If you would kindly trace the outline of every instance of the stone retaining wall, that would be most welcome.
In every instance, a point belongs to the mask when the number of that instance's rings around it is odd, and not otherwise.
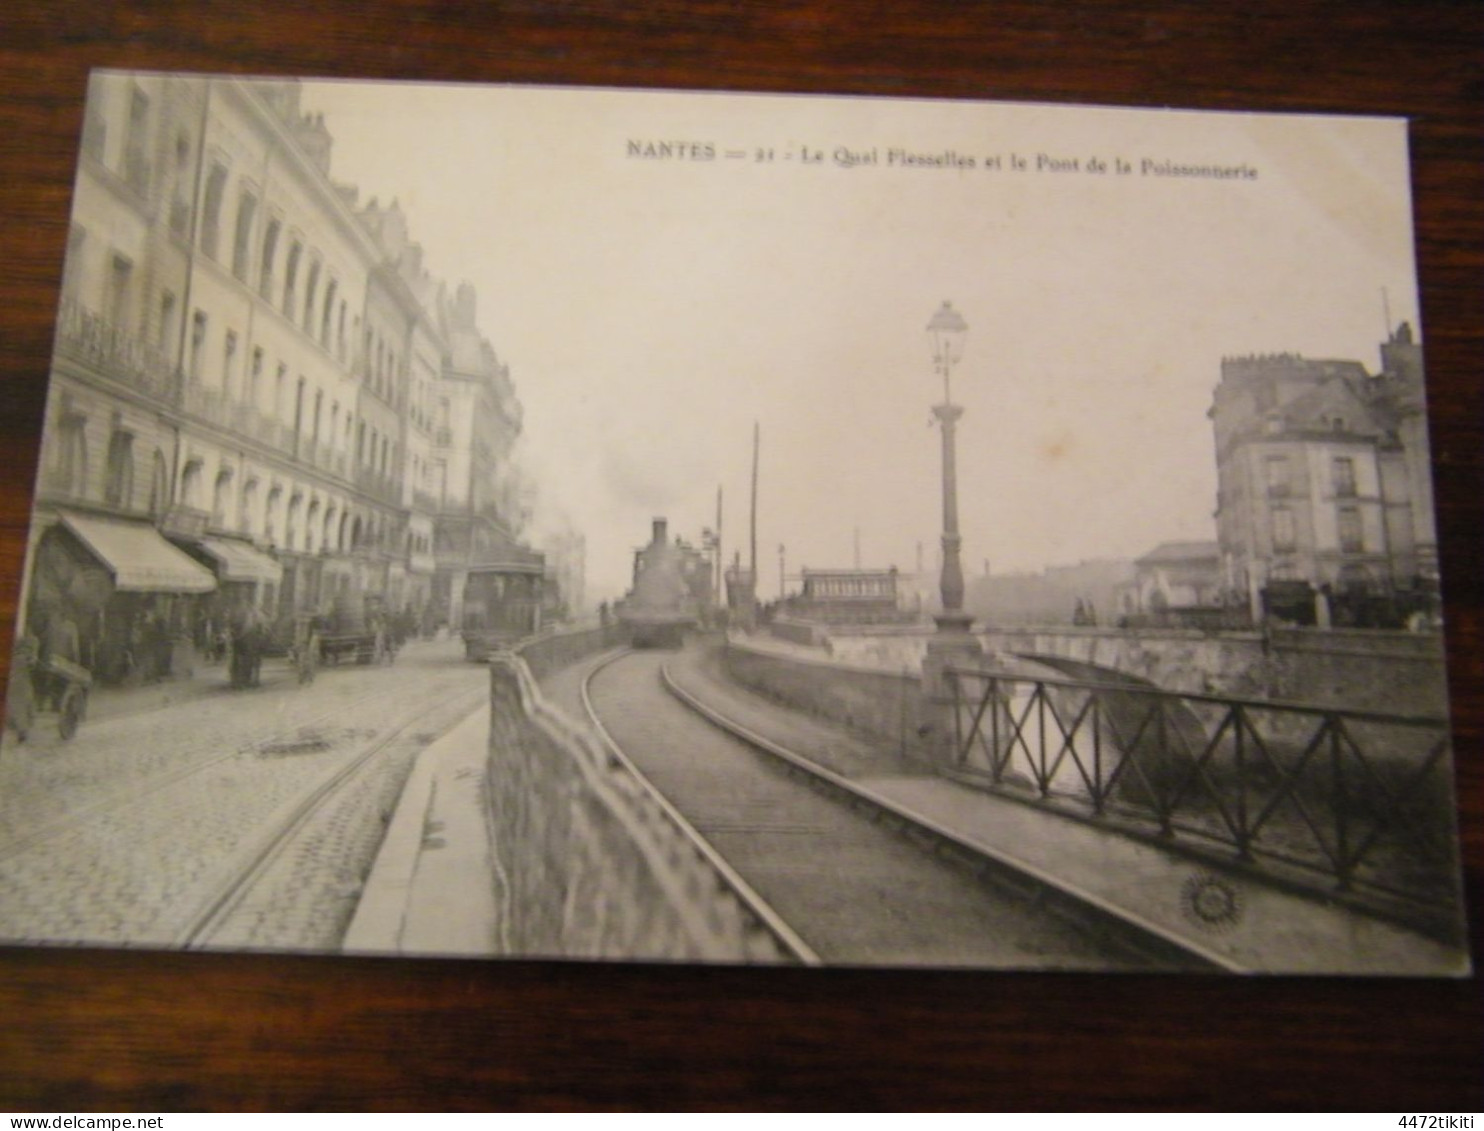
[[[849,665],[825,658],[817,659],[780,653],[731,640],[723,652],[723,662],[728,675],[738,683],[782,705],[842,725],[885,750],[895,753],[906,764],[922,766],[930,762],[925,736],[928,719],[923,707],[920,674],[909,670],[890,671]]]
[[[1183,693],[1297,701],[1339,709],[1441,717],[1448,711],[1443,642],[1438,634],[1334,629],[1287,629],[1209,632],[1190,629],[1120,629],[1105,627],[1029,626],[983,630],[977,634],[991,663],[995,654],[1058,657],[1138,676],[1162,688]],[[931,630],[883,631],[835,627],[824,636],[804,642],[817,646],[821,658],[859,667],[890,671],[919,670]]]
[[[487,779],[495,855],[502,868],[498,901],[509,910],[511,952],[524,955],[732,962],[789,960],[701,852],[680,831],[657,798],[592,736],[545,702],[528,667],[520,657],[498,656],[491,660],[491,724]],[[536,649],[534,658],[545,663],[569,643]]]
[[[987,651],[1062,657],[1139,676],[1169,691],[1297,701],[1339,709],[1442,716],[1448,710],[1442,638],[1432,634],[1364,631],[1281,629],[1265,635],[1259,632],[1205,633],[1193,630],[1120,630],[1092,628],[1026,629],[997,630],[980,634]]]
[[[539,680],[551,673],[605,649],[615,647],[622,643],[622,631],[616,623],[606,626],[594,626],[565,630],[530,638],[520,644],[516,650],[534,677]]]

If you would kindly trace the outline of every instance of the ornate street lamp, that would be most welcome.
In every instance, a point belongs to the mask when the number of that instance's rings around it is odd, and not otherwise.
[[[942,376],[944,392],[943,403],[933,406],[932,412],[940,424],[942,435],[943,499],[942,568],[940,582],[942,613],[935,618],[940,633],[966,634],[973,618],[963,613],[964,583],[960,559],[961,539],[958,526],[955,431],[957,421],[963,414],[963,408],[951,402],[951,371],[962,358],[964,342],[968,327],[962,316],[946,300],[933,316],[927,326],[935,369]]]
[[[946,300],[927,324],[934,364],[943,381],[944,401],[931,409],[942,431],[943,493],[942,569],[940,583],[942,610],[935,618],[937,630],[927,641],[923,664],[923,688],[933,754],[944,766],[955,765],[959,754],[954,745],[967,724],[972,727],[971,706],[962,699],[956,671],[981,665],[984,651],[970,631],[973,618],[963,612],[964,585],[960,556],[961,540],[958,528],[955,429],[964,410],[951,399],[951,372],[962,357],[967,324]]]

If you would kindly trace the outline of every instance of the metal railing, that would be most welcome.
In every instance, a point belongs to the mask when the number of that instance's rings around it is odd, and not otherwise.
[[[1253,868],[1279,881],[1344,897],[1424,927],[1451,930],[1458,922],[1458,865],[1448,723],[1445,718],[1350,711],[1279,702],[1169,692],[1145,686],[952,668],[947,672],[954,726],[951,772],[1018,799]]]
[[[183,384],[181,405],[186,411],[221,427],[228,428],[232,427],[231,406],[220,390],[208,387],[193,379],[189,379]]]
[[[368,493],[385,501],[396,503],[400,498],[400,485],[395,478],[368,467],[357,467],[353,479],[357,486]]]
[[[173,367],[166,353],[139,335],[131,333],[71,298],[64,298],[60,305],[57,338],[58,352],[90,365],[115,378],[162,399],[175,399],[177,383]]]

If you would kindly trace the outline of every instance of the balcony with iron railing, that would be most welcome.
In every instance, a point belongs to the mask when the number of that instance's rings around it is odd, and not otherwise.
[[[178,383],[167,353],[138,335],[130,332],[84,306],[74,298],[66,297],[60,305],[57,335],[58,355],[83,363],[112,379],[122,382],[163,400],[174,400]]]
[[[349,462],[346,453],[335,451],[333,444],[312,438],[263,413],[253,405],[233,400],[221,391],[194,380],[185,380],[180,389],[180,405],[187,412],[208,422],[276,449],[311,466],[347,479]]]
[[[400,503],[400,495],[401,485],[396,478],[371,468],[363,467],[356,469],[353,480],[358,488],[384,501],[395,504]]]
[[[182,387],[181,407],[187,412],[220,427],[231,429],[233,423],[233,406],[220,390],[205,385],[192,377],[186,380]]]
[[[1448,723],[1444,718],[1340,710],[1290,703],[1169,692],[1151,687],[965,669],[948,670],[953,733],[949,774],[1004,796],[1126,833],[1275,882],[1392,918],[1437,936],[1453,937],[1461,924]]]
[[[331,453],[327,445],[321,441],[309,435],[302,435],[299,439],[299,457],[301,461],[315,467],[329,468]]]

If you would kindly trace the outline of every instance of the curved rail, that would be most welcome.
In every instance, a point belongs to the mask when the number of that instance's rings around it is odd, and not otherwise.
[[[840,775],[725,716],[684,689],[672,677],[668,665],[661,666],[661,679],[668,693],[724,732],[784,762],[792,769],[842,796],[850,804],[880,814],[985,868],[1034,887],[1061,914],[1096,927],[1099,932],[1116,939],[1140,953],[1177,966],[1234,973],[1252,972],[1224,955],[1195,943],[1078,888],[1028,863],[991,852],[906,806],[885,801]]]
[[[271,831],[239,862],[233,873],[217,885],[202,907],[176,935],[174,944],[185,949],[201,948],[209,945],[213,935],[219,931],[261,878],[311,820],[379,754],[411,728],[462,699],[471,699],[470,710],[476,709],[485,691],[478,689],[461,691],[439,701],[396,727],[351,757],[298,803],[284,821]]]
[[[225,753],[215,754],[185,765],[162,771],[142,783],[121,789],[83,805],[22,835],[0,844],[0,861],[26,851],[47,840],[86,825],[100,814],[119,810],[142,801],[188,778],[239,756],[244,750],[259,749],[281,739],[285,739],[336,715],[354,711],[363,704],[385,697],[383,693],[377,692],[335,707],[309,719],[296,721],[292,726],[275,730],[250,740]]]
[[[631,653],[631,649],[620,649],[602,660],[583,679],[580,692],[583,706],[591,724],[609,753],[652,797],[668,818],[717,873],[736,897],[775,939],[785,952],[807,967],[824,965],[819,956],[755,890],[744,880],[637,767],[603,725],[592,702],[589,687],[597,674],[613,663]]]

